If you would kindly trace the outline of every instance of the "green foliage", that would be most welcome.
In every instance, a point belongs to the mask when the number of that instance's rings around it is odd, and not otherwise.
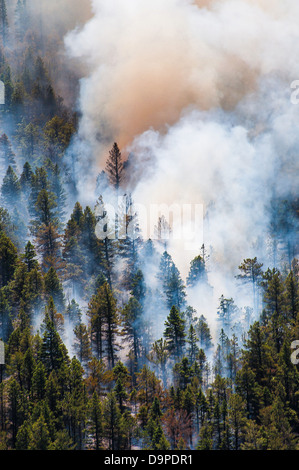
[[[298,201],[273,200],[270,210],[274,269],[262,265],[256,257],[244,259],[236,269],[236,289],[251,299],[251,305],[239,308],[229,294],[219,298],[217,325],[211,322],[210,311],[214,309],[209,297],[212,287],[208,285],[208,258],[204,245],[191,263],[185,286],[178,268],[167,250],[160,254],[163,229],[169,233],[170,227],[163,216],[158,219],[158,243],[142,239],[131,196],[124,195],[123,220],[116,220],[113,228],[106,217],[106,194],[120,195],[123,183],[130,180],[130,165],[124,161],[117,143],[110,149],[105,170],[97,179],[95,207],[83,206],[77,198],[74,164],[77,156],[72,154],[71,142],[76,132],[78,118],[59,96],[56,78],[65,76],[65,65],[56,52],[61,50],[60,37],[55,27],[43,28],[24,0],[11,2],[0,0],[0,78],[5,84],[5,107],[0,108],[0,171],[2,176],[0,218],[0,338],[5,344],[5,365],[0,364],[0,450],[118,450],[145,449],[161,451],[210,450],[299,450],[298,400],[299,376],[298,366],[291,361],[292,342],[299,339],[299,306],[298,261],[294,257],[297,248],[295,235],[298,224]],[[199,296],[206,310],[197,311],[186,302],[189,291]],[[70,95],[77,84],[77,75],[67,69]],[[116,229],[131,236],[125,240],[111,238]],[[105,236],[99,237],[101,227]]]

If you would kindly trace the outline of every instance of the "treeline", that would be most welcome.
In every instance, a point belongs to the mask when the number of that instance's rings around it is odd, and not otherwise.
[[[77,128],[77,115],[63,103],[53,84],[52,69],[57,69],[55,55],[59,39],[41,37],[26,1],[19,0],[7,10],[5,0],[0,0],[0,79],[5,83],[6,103],[0,111],[0,338],[5,344],[5,365],[0,365],[0,449],[37,450],[83,449],[232,449],[298,449],[298,368],[291,360],[291,343],[298,338],[299,312],[298,264],[294,256],[297,250],[295,233],[298,222],[297,199],[274,202],[272,230],[274,260],[285,258],[280,269],[265,269],[257,259],[246,259],[240,264],[236,280],[251,298],[252,307],[239,308],[233,298],[219,298],[217,331],[212,333],[208,318],[188,304],[188,289],[197,290],[209,300],[213,295],[213,287],[208,283],[209,253],[204,245],[192,262],[185,280],[169,254],[164,237],[171,229],[163,216],[157,221],[156,242],[142,239],[131,195],[125,194],[122,217],[112,225],[106,222],[107,195],[121,195],[127,167],[117,143],[112,146],[105,170],[98,175],[94,207],[83,207],[76,199],[76,183],[66,151]]]
[[[135,278],[128,302],[120,310],[117,295],[104,278],[100,279],[89,301],[85,321],[78,303],[74,301],[64,304],[63,288],[56,272],[52,267],[44,273],[37,260],[33,245],[28,241],[24,254],[20,254],[3,231],[0,240],[1,266],[1,327],[5,334],[6,363],[1,368],[0,405],[2,449],[149,449],[296,449],[298,441],[298,368],[291,360],[291,343],[298,338],[299,316],[298,266],[286,276],[275,270],[267,270],[261,277],[263,305],[261,318],[252,324],[241,347],[235,334],[228,336],[223,330],[228,326],[222,315],[219,320],[220,335],[216,350],[210,362],[207,357],[212,346],[209,329],[204,318],[195,318],[191,307],[181,310],[173,305],[164,323],[163,337],[151,343],[151,328],[142,315],[142,296],[145,288],[141,273]],[[70,324],[74,330],[72,346],[75,355],[70,356],[66,345]],[[37,333],[33,328],[38,310],[42,312],[42,320]],[[2,262],[4,253],[8,253],[13,262]]]

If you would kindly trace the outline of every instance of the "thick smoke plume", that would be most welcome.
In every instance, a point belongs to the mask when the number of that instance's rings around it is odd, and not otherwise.
[[[228,0],[207,2],[186,0],[132,0],[125,2],[118,0],[109,1],[93,0],[94,16],[79,33],[75,32],[67,36],[66,43],[72,56],[82,58],[89,68],[90,74],[82,83],[80,107],[83,113],[82,130],[88,137],[99,137],[110,141],[117,138],[121,148],[130,143],[134,137],[150,128],[161,129],[176,122],[185,108],[194,105],[202,110],[220,107],[231,110],[245,94],[254,90],[260,77],[275,72],[296,76],[298,66],[295,59],[298,35],[297,21],[299,14],[299,6],[293,1],[256,1]]]
[[[233,290],[232,277],[227,277],[227,270],[232,274],[244,257],[257,256],[267,264],[271,264],[271,247],[268,242],[271,203],[274,197],[289,197],[296,187],[297,160],[293,150],[299,145],[297,129],[298,107],[291,104],[291,82],[299,77],[299,3],[292,0],[205,0],[132,0],[125,2],[118,0],[92,0],[94,17],[79,31],[75,30],[65,38],[68,53],[86,64],[89,74],[81,81],[80,108],[82,115],[79,132],[80,152],[86,142],[98,169],[103,167],[108,149],[114,141],[118,142],[125,155],[129,155],[129,183],[137,203],[203,203],[205,216],[204,243],[213,249],[210,274],[218,297],[228,287],[228,294]],[[194,253],[186,253],[175,244],[172,254],[185,274],[192,255],[198,253],[200,245],[194,246]],[[85,158],[90,164],[90,154]]]

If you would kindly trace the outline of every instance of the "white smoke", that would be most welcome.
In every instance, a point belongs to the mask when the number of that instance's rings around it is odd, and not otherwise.
[[[92,0],[94,15],[81,31],[74,31],[65,38],[69,55],[83,61],[89,72],[81,84],[80,107],[82,115],[78,138],[92,147],[92,159],[101,169],[114,140],[119,143],[125,154],[131,154],[130,177],[135,202],[148,206],[154,202],[169,204],[202,203],[205,211],[204,243],[213,249],[210,277],[217,298],[222,294],[237,295],[234,279],[238,265],[244,258],[258,256],[264,263],[271,263],[267,251],[269,208],[274,192],[282,197],[295,190],[298,167],[295,150],[299,144],[298,123],[299,109],[290,102],[290,83],[299,77],[299,4],[294,0],[224,0],[220,1],[162,0]],[[175,261],[186,276],[191,258],[198,253],[200,246],[194,246],[194,252],[186,252],[177,244],[169,249]]]

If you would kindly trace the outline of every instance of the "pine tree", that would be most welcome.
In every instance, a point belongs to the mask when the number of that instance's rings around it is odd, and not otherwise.
[[[191,382],[191,377],[192,379],[193,373],[192,366],[187,357],[184,357],[181,361],[176,363],[173,370],[174,380],[174,382],[175,386],[181,390],[185,391],[187,387]]]
[[[7,341],[12,330],[11,317],[11,312],[12,308],[9,303],[7,296],[4,289],[0,289],[0,337],[3,341]]]
[[[259,294],[259,288],[262,277],[263,272],[262,270],[263,264],[258,262],[256,257],[252,259],[247,259],[243,261],[243,263],[238,267],[241,272],[237,277],[237,279],[241,279],[244,283],[250,283],[252,287],[253,305],[254,311],[257,312],[259,303],[258,292]]]
[[[164,285],[164,291],[166,296],[167,302],[167,308],[169,309],[174,306],[181,311],[184,307],[186,302],[185,301],[186,296],[185,287],[182,280],[178,269],[173,265],[170,271],[170,275],[168,281]]]
[[[28,162],[25,162],[23,167],[23,171],[22,172],[19,180],[22,194],[27,198],[28,197],[31,190],[32,177],[33,173],[31,166]]]
[[[237,311],[237,307],[234,302],[233,298],[227,299],[222,295],[219,300],[219,308],[217,312],[221,326],[221,328],[223,328],[226,333],[229,333],[234,319]]]
[[[91,358],[91,351],[89,337],[88,332],[86,327],[87,326],[82,323],[80,323],[75,326],[74,331],[75,336],[74,345],[74,349],[75,353],[79,360],[82,365],[82,366],[86,366],[88,362]]]
[[[154,228],[154,236],[155,238],[162,247],[163,245],[166,252],[167,248],[171,236],[172,230],[170,225],[167,221],[164,215],[163,215],[158,218],[158,220],[157,224]]]
[[[30,443],[31,443],[33,439],[31,423],[27,419],[19,428],[17,433],[16,440],[16,450],[20,450],[22,451],[29,450]]]
[[[11,143],[8,137],[5,133],[3,133],[0,138],[0,153],[2,161],[2,164],[5,170],[8,166],[10,166],[15,170],[16,168],[15,153],[13,152]]]
[[[143,347],[144,332],[143,315],[143,310],[141,305],[135,297],[131,297],[129,301],[122,311],[123,323],[123,327],[125,335],[129,343],[129,353],[132,353],[133,364],[133,368],[134,372],[137,372],[142,355]]]
[[[162,394],[162,388],[159,380],[156,376],[155,372],[152,371],[148,366],[144,365],[140,372],[136,373],[137,381],[137,398],[141,406],[145,405],[148,410],[151,405],[156,396],[160,401]]]
[[[6,1],[4,0],[0,0],[0,34],[2,38],[3,45],[5,46],[7,41],[8,31],[8,19],[7,12]]]
[[[105,322],[105,329],[104,334],[106,345],[108,364],[112,369],[114,366],[118,348],[116,341],[119,330],[119,317],[116,304],[116,301],[110,288],[108,284],[109,283],[105,283],[100,290],[100,296],[102,292],[103,298],[103,303],[102,305]]]
[[[108,368],[114,368],[118,348],[117,341],[117,337],[119,330],[120,319],[117,310],[116,301],[110,288],[108,283],[106,281],[98,290],[91,300],[88,307],[88,315],[90,319],[91,339],[92,345],[95,349],[97,357],[101,360],[104,356],[104,352],[108,362]]]
[[[180,309],[184,307],[186,294],[184,285],[179,272],[172,259],[170,255],[165,251],[161,258],[158,272],[157,277],[161,284],[164,297],[167,308],[170,309],[173,305]]]
[[[7,167],[7,171],[2,183],[1,190],[1,194],[3,202],[7,207],[11,208],[17,204],[18,204],[20,197],[20,184],[17,176],[11,166]]]
[[[194,287],[197,283],[202,282],[207,282],[207,275],[206,270],[205,263],[202,257],[199,255],[192,260],[190,264],[190,268],[187,279],[187,286],[190,287]]]
[[[23,119],[19,125],[18,123],[17,137],[21,150],[23,158],[32,164],[37,155],[38,150],[40,147],[40,143],[41,139],[39,127],[35,124],[31,122],[28,123],[26,119]],[[23,75],[23,81],[26,92],[31,92],[32,83],[30,74],[27,69],[28,77]]]
[[[124,288],[131,289],[134,276],[136,275],[139,268],[139,251],[141,244],[141,236],[139,226],[137,213],[134,209],[133,203],[131,195],[125,195],[124,200],[123,207],[121,207],[120,214],[118,214],[118,225],[116,228],[118,243],[118,247],[119,255],[125,260],[126,264],[124,270],[123,278],[121,279],[121,283]]]
[[[0,234],[0,287],[6,286],[10,280],[12,280],[15,270],[17,262],[18,255],[17,254],[17,249],[11,241],[4,233]]]
[[[206,318],[202,315],[201,315],[195,324],[195,328],[199,341],[200,347],[204,349],[210,349],[212,346],[212,337],[210,331]]]
[[[101,260],[99,246],[99,241],[96,235],[95,228],[96,230],[96,219],[95,215],[88,205],[85,209],[83,214],[82,227],[80,238],[80,246],[82,250],[85,260],[84,269],[85,267],[85,276],[87,277],[99,274],[101,264]]]
[[[30,272],[38,267],[38,262],[36,258],[37,255],[33,244],[29,241],[28,241],[25,247],[25,251],[22,257],[23,262],[25,263],[27,267],[27,271]]]
[[[41,363],[43,362],[38,362],[34,371],[32,379],[32,385],[33,395],[36,400],[40,401],[44,399],[46,391],[46,380],[47,382],[45,366]]]
[[[42,189],[38,194],[35,206],[36,214],[34,226],[35,224],[39,229],[40,225],[44,225],[48,227],[50,223],[57,225],[57,211],[56,213],[57,204],[54,195],[45,189]]]
[[[49,316],[50,321],[53,323],[54,327],[59,334],[62,334],[64,325],[64,318],[62,314],[57,312],[54,301],[52,296],[50,296],[48,300],[47,304],[45,308],[45,314]]]
[[[113,451],[118,449],[120,425],[121,414],[116,399],[115,392],[108,393],[108,395],[104,403],[104,411],[103,409],[104,423],[105,436],[109,442],[109,449]]]
[[[15,17],[14,24],[15,22],[15,36],[17,41],[21,41],[23,39],[25,30],[26,20],[26,4],[21,0],[17,0],[17,2],[14,15]]]
[[[52,164],[52,162],[48,161],[48,167],[49,167],[48,171],[50,175],[49,180],[51,191],[53,193],[57,207],[56,213],[59,221],[60,226],[64,221],[66,204],[67,198],[66,193],[64,187],[64,183],[61,175],[61,171],[58,164]]]
[[[286,314],[287,319],[290,319],[295,322],[299,312],[299,284],[293,269],[288,275],[285,281],[285,295],[284,293],[285,298]]]
[[[89,426],[91,434],[93,441],[92,448],[97,451],[101,449],[103,440],[103,430],[104,432],[103,425],[104,427],[103,418],[103,409],[101,401],[97,393],[94,392],[91,399],[89,407]]]
[[[191,323],[188,333],[187,341],[188,345],[187,349],[188,355],[191,365],[194,363],[199,353],[199,351],[198,342],[199,342],[195,329]]]
[[[109,284],[110,288],[112,288],[113,269],[115,264],[116,250],[116,233],[115,220],[113,227],[113,222],[109,220],[102,197],[100,196],[95,207],[96,223],[95,232],[98,239],[98,244],[100,252],[101,260],[102,267]]]
[[[121,153],[117,144],[118,143],[114,143],[113,147],[109,152],[109,156],[106,163],[106,169],[111,185],[118,191],[123,178],[123,173],[124,167]]]
[[[36,204],[37,204],[37,200],[40,192],[44,191],[48,192],[50,187],[47,173],[44,167],[36,168],[34,173],[31,176],[31,188],[28,201],[28,209],[29,213],[33,220],[40,220],[39,213],[39,209]],[[50,200],[51,209],[55,208],[55,202],[53,194],[46,194]]]
[[[13,378],[9,381],[8,394],[9,418],[11,423],[10,430],[12,438],[12,446],[14,447],[16,443],[17,434],[20,427],[22,423],[22,393],[21,388],[17,381]]]
[[[173,356],[175,360],[179,360],[183,354],[185,343],[185,323],[181,316],[179,311],[174,305],[171,309],[169,314],[165,323],[165,327],[164,336],[167,342],[168,346],[169,353]]]
[[[162,339],[157,340],[153,343],[152,348],[149,355],[149,360],[153,363],[160,368],[163,384],[166,385],[167,373],[166,369],[167,361],[169,357],[168,343],[165,339],[161,338]]]
[[[35,243],[37,247],[38,251],[42,257],[42,266],[45,271],[51,268],[61,272],[64,268],[64,262],[61,255],[61,237],[57,230],[56,226],[52,223],[49,223],[49,225],[41,225],[35,236]]]
[[[84,217],[83,210],[80,204],[76,203],[70,218],[67,222],[63,237],[63,243],[62,254],[65,265],[64,275],[66,280],[71,283],[74,298],[76,297],[76,293],[81,291],[84,284],[83,273],[85,274],[85,259],[83,249],[80,242]]]
[[[101,360],[103,358],[104,350],[104,317],[102,305],[102,300],[100,296],[100,289],[95,295],[93,295],[88,305],[88,309],[87,314],[89,318],[89,324],[91,339],[91,344],[97,358]]]
[[[141,269],[138,269],[138,270],[132,280],[131,287],[131,294],[142,306],[146,295],[146,286],[144,277],[143,273]]]
[[[55,304],[60,313],[64,312],[65,306],[65,301],[63,288],[61,282],[55,269],[51,267],[45,276],[45,292],[48,298],[52,297]]]
[[[267,279],[266,283],[264,287],[264,305],[263,316],[266,322],[269,322],[271,326],[273,338],[276,348],[277,352],[279,353],[284,337],[285,323],[284,302],[284,298],[283,294],[284,288],[280,273],[274,269],[273,271],[268,271],[267,275]]]
[[[76,325],[80,323],[81,323],[82,317],[82,312],[78,303],[73,299],[68,303],[68,304],[66,308],[65,315],[65,317],[71,324]]]
[[[54,324],[51,320],[48,313],[46,312],[43,324],[44,333],[43,333],[41,349],[40,358],[48,373],[53,370],[57,370],[62,366],[63,362],[67,360],[67,354],[66,349],[58,333],[55,328]]]

